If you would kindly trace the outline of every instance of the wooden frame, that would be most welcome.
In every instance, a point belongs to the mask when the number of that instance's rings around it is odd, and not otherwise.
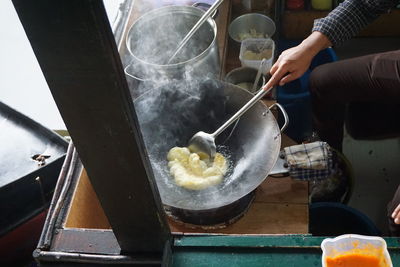
[[[26,0],[13,0],[14,5],[60,112],[82,160],[123,253],[152,252],[161,254],[171,237],[147,155],[144,151],[144,146],[138,126],[138,122],[131,98],[112,30],[102,1],[80,0],[60,0],[56,2],[49,0],[30,1]],[[142,220],[136,220],[139,214]]]

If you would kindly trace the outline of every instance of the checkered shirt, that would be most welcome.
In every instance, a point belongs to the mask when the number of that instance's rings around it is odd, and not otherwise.
[[[390,12],[390,9],[400,2],[399,0],[346,0],[340,4],[325,17],[314,21],[314,25],[312,31],[318,31],[326,35],[332,43],[334,45],[339,45],[357,34],[362,29],[370,23],[380,15],[386,13]],[[396,27],[399,25],[392,25]]]

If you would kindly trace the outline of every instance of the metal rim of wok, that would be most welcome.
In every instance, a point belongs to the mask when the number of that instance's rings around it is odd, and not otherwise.
[[[216,41],[217,35],[217,27],[215,22],[211,17],[207,21],[208,25],[210,26],[213,32],[213,38],[208,47],[204,49],[201,53],[194,57],[188,60],[176,63],[170,64],[157,64],[148,62],[138,57],[131,49],[132,33],[136,27],[142,23],[145,23],[162,14],[168,12],[174,12],[182,14],[187,14],[195,16],[200,19],[204,12],[203,10],[197,7],[191,6],[166,6],[148,12],[143,15],[136,20],[132,25],[128,31],[126,42],[126,46],[132,58],[141,64],[152,67],[175,68],[184,66],[191,62],[195,62],[207,56],[208,52]]]
[[[164,92],[168,90],[173,91],[176,82],[158,87],[150,90],[134,100],[135,108],[137,113],[142,134],[152,166],[153,172],[163,204],[172,207],[179,209],[203,211],[215,209],[226,206],[242,198],[254,190],[264,181],[275,164],[279,155],[281,143],[281,133],[275,117],[266,105],[260,101],[240,118],[239,122],[228,142],[228,146],[232,153],[232,169],[224,178],[221,184],[202,190],[189,190],[175,184],[174,179],[169,174],[166,156],[169,149],[176,145],[181,146],[196,132],[200,130],[205,130],[209,132],[227,119],[250,99],[253,95],[240,87],[221,81],[212,80],[212,86],[199,85],[199,91],[204,91],[198,105],[201,109],[203,104],[221,101],[214,95],[220,92],[222,101],[225,101],[223,119],[216,120],[209,130],[201,124],[185,132],[181,136],[184,141],[179,145],[168,139],[169,134],[162,134],[162,143],[163,149],[154,148],[157,144],[157,131],[161,134],[163,127],[168,130],[169,122],[173,123],[175,114],[170,114],[174,109],[167,98],[175,99],[180,93],[174,92],[165,97]],[[142,112],[143,107],[152,108],[160,113],[151,120],[143,117],[151,112]],[[218,109],[218,104],[212,103],[211,109]],[[183,110],[192,108],[183,104]],[[232,129],[228,128],[225,133],[229,135]],[[187,91],[182,95],[186,95],[190,96]],[[176,116],[181,114],[178,109]]]

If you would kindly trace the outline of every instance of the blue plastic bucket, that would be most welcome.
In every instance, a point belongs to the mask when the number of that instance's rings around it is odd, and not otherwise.
[[[381,234],[380,230],[375,225],[366,215],[359,211],[344,204],[333,202],[318,202],[310,205],[309,210],[309,230],[312,235],[319,236],[336,236],[344,234],[358,234],[365,235],[380,236]]]

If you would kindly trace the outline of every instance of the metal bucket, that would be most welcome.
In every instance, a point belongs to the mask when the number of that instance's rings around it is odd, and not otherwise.
[[[174,64],[166,64],[172,55],[179,43],[201,17],[205,12],[199,8],[188,6],[168,6],[148,12],[137,20],[130,28],[127,36],[126,45],[132,59],[131,64],[124,70],[128,75],[141,81],[152,80],[161,81],[175,79],[189,79],[192,77],[216,77],[219,73],[220,68],[217,41],[217,29],[215,21],[211,18],[206,21],[188,42],[174,61]]]

